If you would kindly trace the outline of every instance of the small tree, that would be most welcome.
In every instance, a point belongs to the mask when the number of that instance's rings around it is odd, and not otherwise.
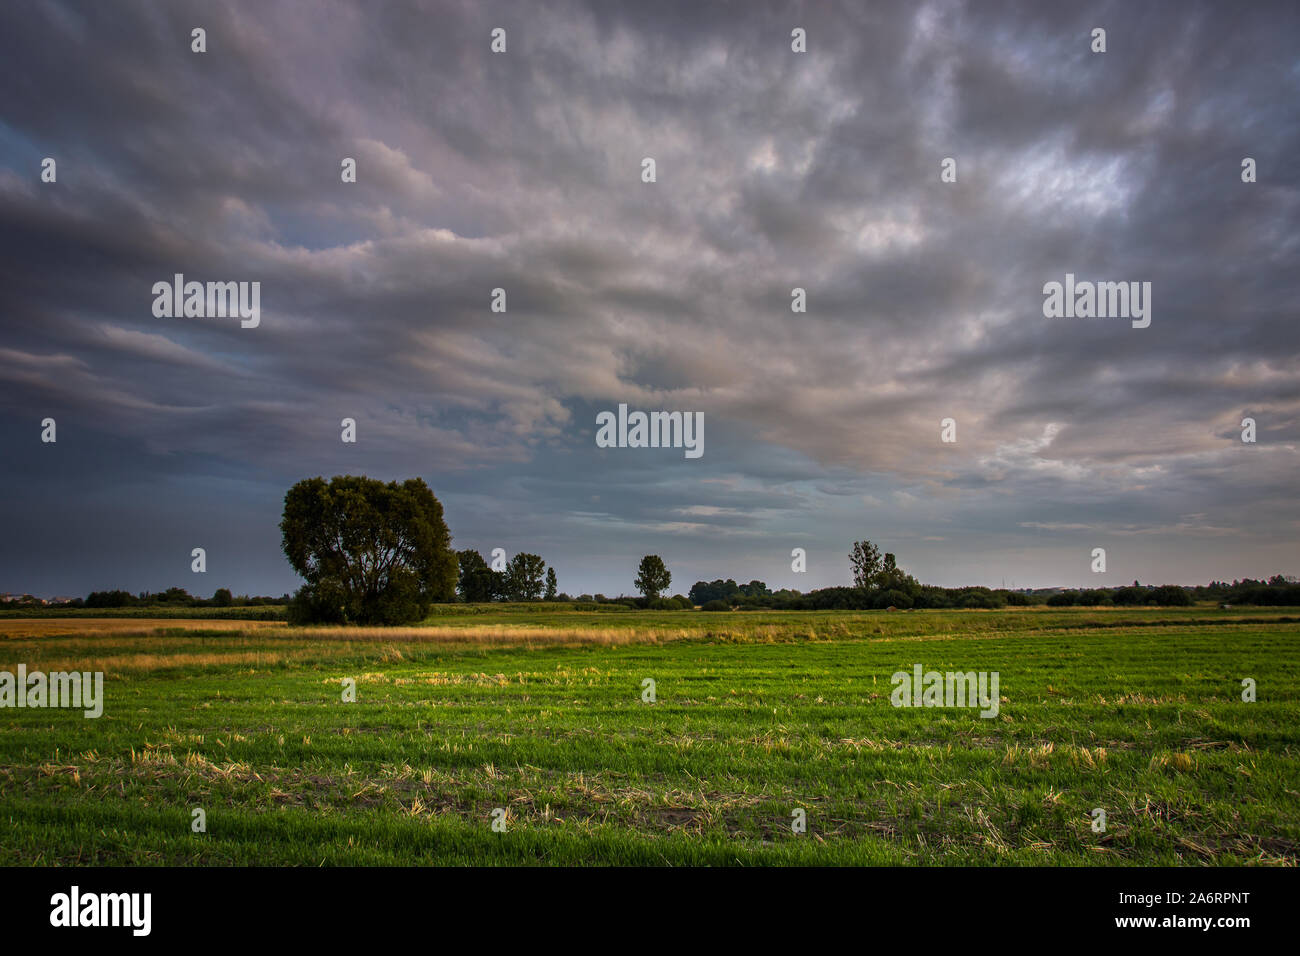
[[[517,601],[536,600],[542,596],[544,586],[543,581],[545,563],[539,555],[521,552],[514,555],[507,564],[504,581],[505,590],[510,600]]]
[[[212,605],[218,607],[230,607],[233,603],[233,596],[231,592],[228,588],[219,588],[215,591],[211,601]]]
[[[501,575],[492,571],[478,551],[467,549],[457,553],[459,572],[457,590],[463,600],[468,603],[488,603],[500,595],[501,585]]]
[[[634,582],[635,587],[648,599],[656,599],[661,592],[667,590],[671,583],[671,575],[661,557],[657,555],[647,555],[641,560],[638,571],[638,576]]]
[[[853,571],[855,586],[864,589],[873,587],[882,569],[882,561],[880,551],[874,544],[867,540],[855,541],[849,555]]]
[[[545,599],[549,601],[556,600],[558,589],[557,576],[554,567],[548,567],[546,577],[546,588]]]
[[[882,589],[897,589],[902,582],[903,574],[897,566],[895,555],[891,553],[883,553],[881,569],[877,577],[876,585]]]
[[[193,606],[196,602],[186,589],[174,586],[169,588],[162,594],[157,596],[158,599],[157,603],[164,604],[174,604],[188,606]]]

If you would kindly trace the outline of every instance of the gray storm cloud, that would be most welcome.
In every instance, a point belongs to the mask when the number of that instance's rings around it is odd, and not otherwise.
[[[158,4],[9,3],[0,13],[1,422],[7,533],[0,589],[45,593],[187,585],[189,547],[208,546],[215,586],[272,594],[294,586],[274,529],[285,488],[307,474],[423,475],[445,501],[457,546],[535,550],[557,565],[565,591],[627,591],[640,554],[663,553],[682,592],[698,577],[731,576],[802,588],[846,582],[848,543],[871,536],[926,582],[1030,585],[1180,581],[1297,571],[1296,445],[1300,438],[1297,218],[1300,213],[1300,14],[1294,4],[752,4],[701,8],[696,3]],[[701,411],[709,423],[706,455],[594,447],[595,413],[618,406]],[[1153,322],[1043,318],[1043,287],[1065,277],[1152,282]],[[152,316],[150,286],[173,277],[261,282],[262,323]],[[1114,575],[1093,582],[1086,557],[1106,545]],[[40,445],[39,421],[59,420],[58,446]],[[793,546],[809,550],[809,574],[789,573]],[[359,444],[339,443],[341,418],[358,421]],[[507,29],[508,53],[490,54],[489,30]],[[1257,419],[1259,443],[1242,445],[1239,421]],[[1088,50],[1094,26],[1108,29],[1107,53]],[[207,29],[208,53],[190,52],[192,27]],[[792,27],[807,29],[808,53],[790,52]],[[1240,182],[1244,156],[1258,161],[1258,183]],[[57,158],[57,183],[40,182],[44,156]],[[357,183],[340,182],[342,158],[357,159]],[[944,417],[957,420],[957,443],[938,441]],[[639,181],[644,156],[656,158],[658,182]],[[493,288],[507,290],[508,312],[488,310]],[[790,312],[792,288],[807,290],[807,313]],[[957,159],[957,183],[939,181],[944,157]]]

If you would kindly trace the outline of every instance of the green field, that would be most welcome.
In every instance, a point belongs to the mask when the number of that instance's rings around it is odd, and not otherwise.
[[[1300,844],[1300,609],[1042,609],[894,612],[589,612],[489,607],[438,614],[419,630],[307,630],[256,622],[62,621],[64,634],[38,630],[52,621],[0,620],[0,670],[104,670],[106,704],[98,721],[69,710],[0,709],[0,864],[838,864],[1295,865]],[[938,671],[997,671],[1002,701],[996,719],[969,709],[891,707],[891,674],[917,664]],[[1242,678],[1256,680],[1258,701],[1242,702]],[[191,832],[193,808],[205,810],[207,832]],[[792,812],[806,811],[807,833],[791,832]],[[356,680],[357,702],[342,701],[343,679]],[[1093,832],[1091,810],[1106,810],[1106,832]],[[657,701],[642,702],[643,679],[654,679]],[[491,828],[496,809],[505,810],[505,833]]]

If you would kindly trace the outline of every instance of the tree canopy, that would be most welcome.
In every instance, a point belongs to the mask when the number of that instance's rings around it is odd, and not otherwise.
[[[849,555],[853,573],[854,583],[856,587],[865,589],[874,587],[883,567],[880,551],[877,546],[867,540],[854,542]]]
[[[542,596],[544,587],[545,562],[539,555],[523,552],[519,552],[514,555],[507,564],[504,574],[504,590],[511,601],[529,601],[536,600]]]
[[[430,603],[453,600],[457,581],[457,560],[439,502],[422,478],[386,483],[363,476],[336,476],[328,482],[320,477],[299,481],[286,494],[282,520],[283,550],[292,567],[306,582],[290,604],[289,615],[293,621],[370,624],[412,623],[426,616]]]
[[[504,596],[503,574],[492,570],[479,552],[471,549],[458,551],[459,577],[457,590],[463,600],[468,603],[485,603]]]
[[[640,563],[637,577],[634,582],[635,587],[648,599],[653,599],[658,597],[660,593],[668,589],[671,583],[671,575],[661,557],[657,555],[648,555],[643,557]]]

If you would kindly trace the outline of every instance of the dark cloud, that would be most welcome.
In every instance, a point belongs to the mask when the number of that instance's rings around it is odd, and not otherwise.
[[[640,553],[664,553],[680,587],[719,574],[802,588],[845,581],[851,539],[878,538],[925,581],[1086,584],[1090,548],[1107,546],[1114,580],[1193,580],[1294,570],[1296,444],[1300,441],[1299,296],[1300,14],[1294,4],[1150,3],[623,4],[557,2],[537,4],[15,3],[0,10],[0,415],[7,532],[0,587],[46,593],[177,585],[276,593],[294,586],[274,531],[284,489],[300,476],[351,472],[426,477],[444,499],[458,545],[542,552],[570,591],[627,591]],[[705,454],[595,449],[595,413],[618,406],[705,412]],[[189,279],[261,281],[263,322],[153,318],[151,285],[180,271]],[[1043,318],[1041,286],[1069,272],[1082,279],[1151,281],[1153,322]],[[212,585],[193,585],[188,554],[207,546]],[[488,53],[492,27],[508,29],[509,53]],[[809,574],[789,573],[793,546],[809,550]],[[1259,445],[1239,442],[1243,416],[1258,419]],[[43,417],[59,420],[58,445],[38,442]],[[358,420],[360,444],[339,442],[341,418]],[[58,184],[39,182],[43,156],[58,159]],[[789,52],[792,27],[807,29],[809,53]],[[957,419],[958,444],[938,442],[943,417]],[[189,52],[192,27],[207,28],[208,53]],[[342,157],[358,160],[358,183],[339,182]],[[1259,183],[1240,183],[1242,157],[1258,161]],[[1108,53],[1088,52],[1094,26],[1107,29]],[[938,181],[943,157],[957,159],[958,183]],[[657,159],[658,183],[639,181],[644,156]],[[794,286],[807,289],[808,313],[789,311]],[[495,287],[507,289],[507,314],[487,308]]]

